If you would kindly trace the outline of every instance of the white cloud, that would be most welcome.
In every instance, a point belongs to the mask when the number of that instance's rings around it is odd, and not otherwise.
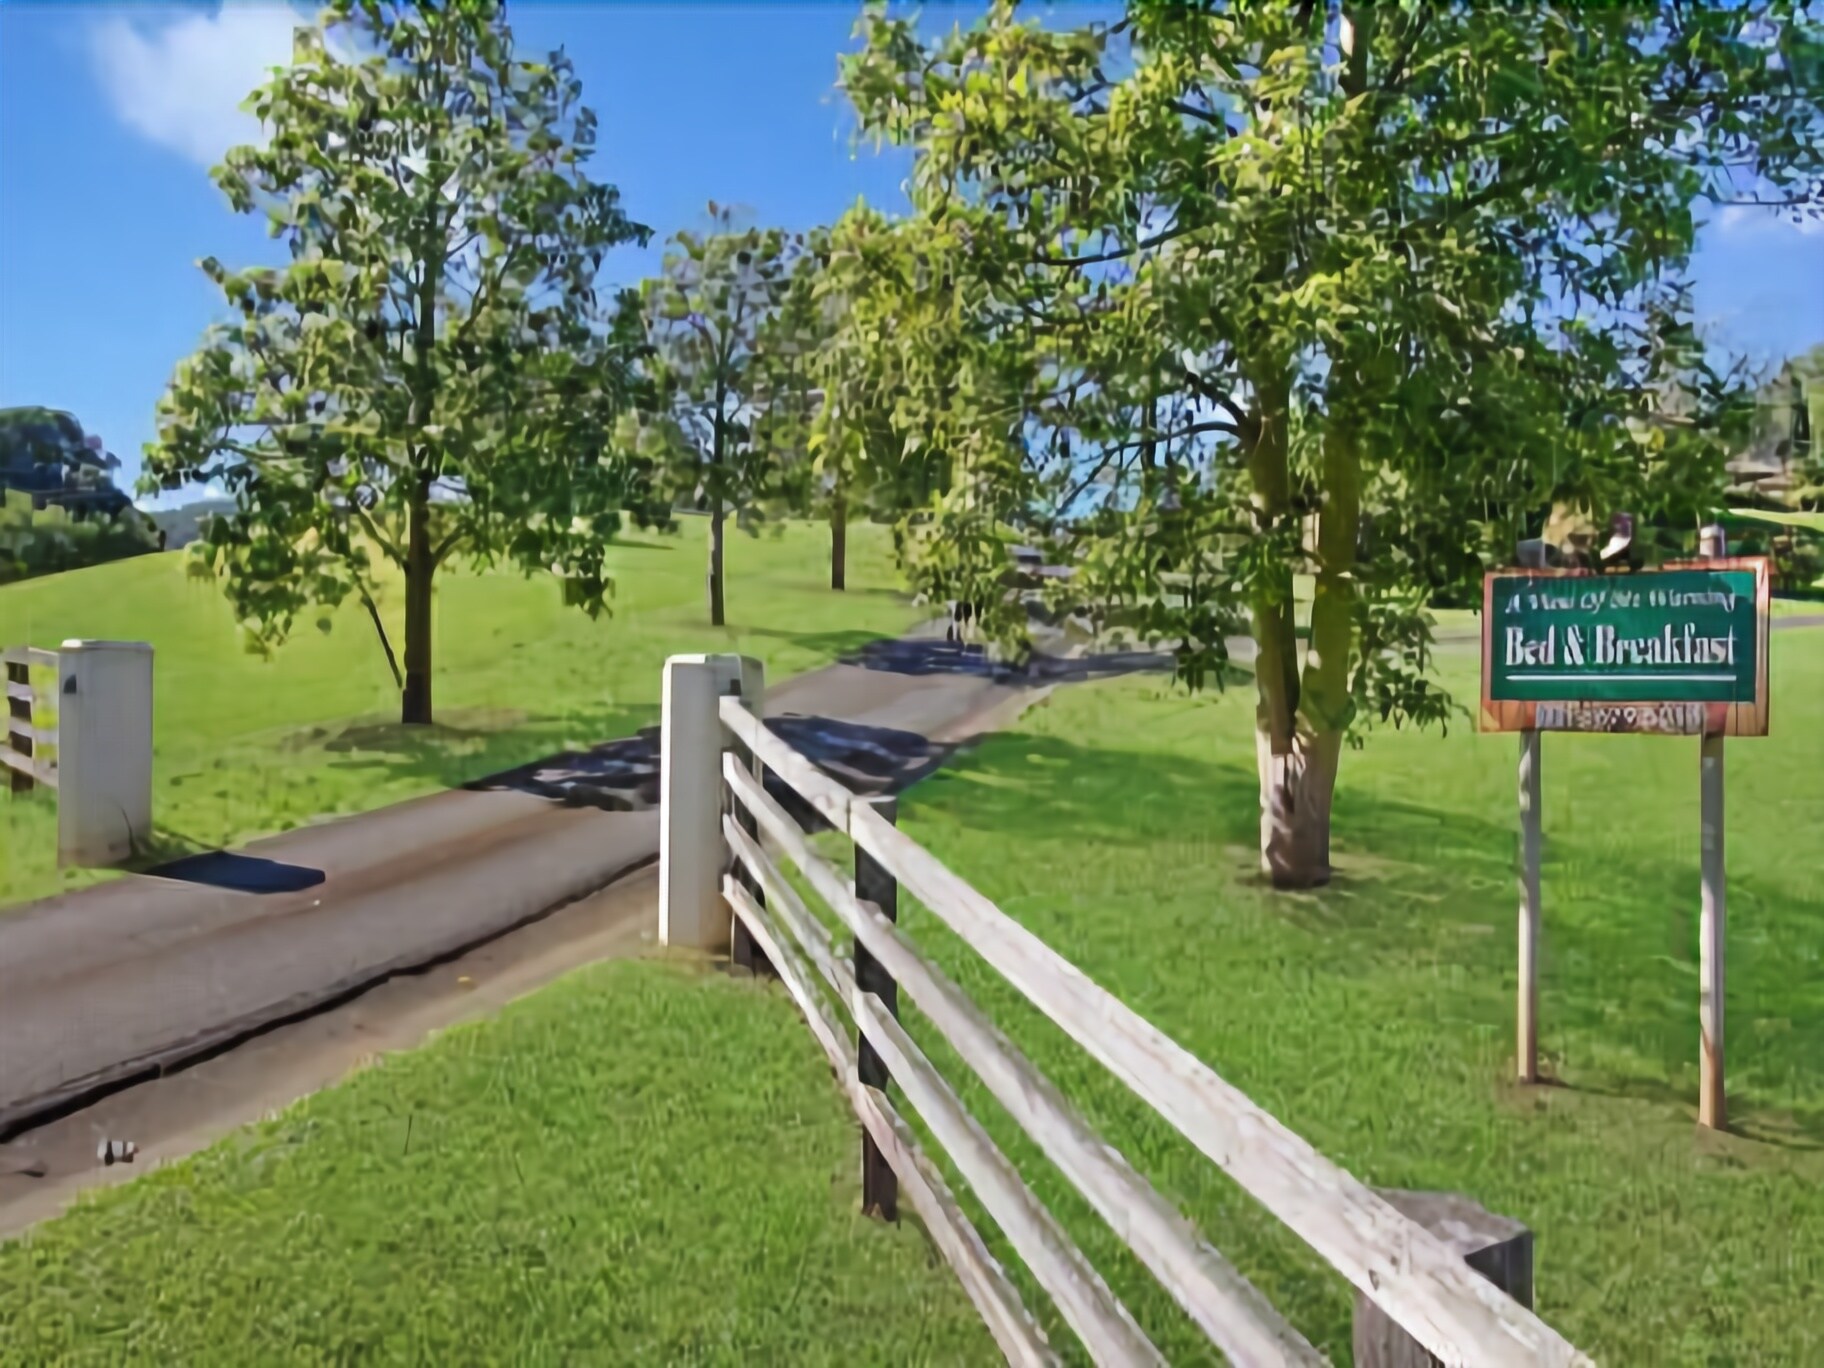
[[[1778,234],[1812,237],[1824,235],[1824,218],[1812,213],[1794,222],[1791,210],[1768,206],[1733,204],[1722,208],[1714,221],[1717,231],[1737,239],[1751,235]]]
[[[205,165],[214,165],[231,146],[260,140],[259,125],[238,107],[275,67],[290,63],[294,29],[309,17],[283,3],[227,0],[214,13],[193,11],[148,22],[138,16],[114,15],[97,23],[91,31],[91,51],[99,80],[119,117],[147,139]]]

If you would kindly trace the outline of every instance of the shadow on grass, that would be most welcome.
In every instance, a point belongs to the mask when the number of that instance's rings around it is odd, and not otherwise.
[[[1299,934],[1288,950],[1302,972],[1410,978],[1417,999],[1436,999],[1438,975],[1460,971],[1468,990],[1442,1010],[1441,1026],[1487,1030],[1494,1041],[1511,1040],[1516,830],[1462,812],[1395,801],[1351,788],[1346,758],[1335,806],[1333,883],[1312,893],[1273,893],[1256,874],[1259,799],[1253,771],[1216,757],[1202,761],[1174,751],[1104,748],[1026,731],[991,738],[922,788],[971,841],[993,839],[1030,870],[1061,842],[1137,866],[1133,887],[1173,894],[1172,868],[1198,887],[1218,881],[1218,898],[1248,899]],[[1695,870],[1635,861],[1555,835],[1546,850],[1543,1045],[1557,1081],[1572,1090],[1695,1114],[1697,1033]],[[1731,1127],[1740,1136],[1799,1149],[1824,1145],[1824,1021],[1814,987],[1790,965],[1816,961],[1824,947],[1824,898],[1768,893],[1751,869],[1731,874],[1731,910],[1748,910],[1793,957],[1741,957],[1731,966],[1730,1023],[1738,1060]],[[1062,872],[1055,889],[1020,896],[1063,900],[1071,891]],[[1553,886],[1578,889],[1575,899],[1551,900]],[[1136,928],[1136,962],[1149,955]],[[1062,871],[1076,856],[1058,855]]]
[[[156,824],[151,834],[135,842],[133,858],[125,866],[130,873],[148,873],[162,866],[216,852],[220,847]]]
[[[599,706],[554,717],[504,712],[450,716],[454,721],[427,727],[409,727],[397,724],[358,724],[333,733],[319,732],[309,739],[336,758],[329,761],[334,768],[383,776],[387,781],[447,789],[466,787],[509,787],[512,773],[535,763],[581,753],[603,739],[631,737],[655,719],[651,708]]]
[[[811,632],[796,632],[767,626],[736,627],[742,634],[764,639],[785,641],[815,656],[840,661],[847,660],[869,649],[880,639],[879,634],[857,629]]]

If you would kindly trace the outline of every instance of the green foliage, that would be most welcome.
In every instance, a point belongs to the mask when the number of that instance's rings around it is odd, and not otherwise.
[[[568,599],[595,615],[611,592],[602,549],[645,492],[610,440],[628,392],[634,330],[596,295],[595,277],[605,251],[648,234],[624,215],[616,190],[586,176],[597,132],[569,60],[560,52],[540,62],[517,58],[499,4],[482,2],[436,10],[376,0],[337,0],[317,26],[299,30],[293,60],[247,101],[270,139],[231,151],[214,178],[236,211],[262,214],[289,249],[289,266],[233,270],[210,258],[200,264],[234,314],[179,368],[159,408],[159,438],[147,449],[145,489],[214,481],[236,500],[233,513],[213,519],[197,554],[225,588],[257,646],[283,640],[300,612],[374,594],[379,557],[407,573],[406,675],[428,680],[430,584],[438,566],[453,554],[564,577]]]
[[[8,490],[0,510],[0,585],[159,551],[159,536],[147,518],[131,508],[115,516],[96,514],[79,519],[57,505],[36,511],[29,496]]]
[[[869,278],[872,272],[893,268],[892,225],[879,213],[860,203],[832,229],[818,229],[810,236],[806,263],[795,281],[796,304],[813,320],[805,326],[819,341],[812,358],[814,398],[806,443],[815,477],[813,498],[825,505],[840,504],[835,514],[846,517],[865,511],[878,518],[925,505],[934,486],[917,480],[922,465],[912,448],[899,440],[893,418],[895,386],[888,353],[879,346],[881,321],[875,313],[884,295]]]
[[[1824,139],[1802,13],[1785,2],[1680,7],[1246,6],[1134,2],[1120,23],[1052,32],[1000,2],[978,24],[921,44],[911,22],[871,7],[843,79],[867,131],[915,150],[912,218],[890,228],[853,214],[833,234],[859,264],[844,277],[852,341],[891,412],[898,456],[941,454],[947,478],[904,529],[915,577],[951,597],[990,597],[1006,566],[989,528],[1010,522],[1079,565],[1073,599],[1120,606],[1148,635],[1175,644],[1187,678],[1219,678],[1229,635],[1245,625],[1260,647],[1261,726],[1277,753],[1370,721],[1441,722],[1449,702],[1429,676],[1429,604],[1505,560],[1557,501],[1691,531],[1722,489],[1722,460],[1745,417],[1739,377],[1707,364],[1678,274],[1693,249],[1696,204],[1757,189],[1811,197]],[[1302,666],[1289,586],[1300,571],[1317,578]],[[1022,631],[1024,615],[1003,600],[984,619],[1004,636]]]
[[[1798,509],[1824,511],[1824,343],[1789,362],[1785,371],[1786,388],[1783,421],[1785,439],[1789,442],[1797,483],[1790,500]]]
[[[0,409],[0,489],[28,492],[37,503],[63,506],[81,518],[96,512],[110,517],[124,513],[132,505],[128,496],[115,487],[110,473],[119,467],[118,458],[105,451],[99,438],[87,434],[72,414],[36,405]]]
[[[716,229],[708,233],[681,232],[674,236],[660,275],[643,283],[640,293],[650,387],[640,421],[641,437],[660,462],[659,483],[688,507],[732,510],[744,526],[763,514],[767,502],[789,491],[794,458],[799,455],[809,356],[815,345],[795,285],[804,242],[777,229],[736,229],[734,211],[711,204],[708,211]]]
[[[725,622],[722,525],[729,512],[750,533],[769,511],[806,507],[808,482],[805,451],[809,412],[810,360],[818,343],[806,292],[797,286],[805,241],[776,229],[736,229],[734,211],[709,203],[713,232],[675,234],[660,275],[644,282],[639,293],[648,379],[640,411],[624,420],[624,439],[654,471],[654,483],[666,495],[711,514],[708,589],[711,624]]]
[[[162,549],[158,530],[113,483],[109,473],[120,464],[70,413],[36,406],[0,409],[0,579],[0,584],[84,567]]]

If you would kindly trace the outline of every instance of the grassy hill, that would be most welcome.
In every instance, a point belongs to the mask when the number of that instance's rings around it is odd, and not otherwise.
[[[672,652],[734,650],[760,657],[774,679],[816,667],[868,637],[902,630],[919,615],[901,592],[884,528],[856,527],[850,537],[849,591],[838,595],[827,588],[827,529],[807,523],[728,543],[729,627],[709,628],[704,599],[704,521],[685,518],[678,536],[634,535],[616,545],[610,559],[618,584],[613,616],[595,622],[561,603],[555,582],[503,573],[450,573],[439,577],[436,604],[436,729],[399,728],[393,681],[370,624],[357,604],[334,615],[324,632],[305,617],[294,639],[268,660],[245,652],[232,613],[216,586],[187,578],[182,555],[166,553],[0,588],[0,643],[51,647],[71,637],[150,640],[156,649],[154,817],[163,843],[175,850],[232,844],[330,816],[362,811],[492,773],[567,747],[626,735],[657,719],[661,663]],[[54,870],[54,810],[51,801],[0,798],[0,906],[99,876]],[[397,644],[403,596],[394,585],[381,602]]]
[[[1553,735],[1545,738],[1541,1047],[1555,1087],[1514,1086],[1516,739],[1508,734],[1384,732],[1344,759],[1336,806],[1339,880],[1317,894],[1272,894],[1255,875],[1258,810],[1250,683],[1195,698],[1155,677],[1072,686],[902,800],[901,825],[1008,912],[1359,1178],[1377,1185],[1463,1192],[1533,1228],[1539,1311],[1600,1364],[1824,1363],[1824,852],[1824,629],[1780,632],[1771,645],[1772,735],[1728,743],[1727,1061],[1732,1133],[1697,1132],[1699,749],[1696,739]],[[917,905],[902,907],[901,924],[1159,1186],[1337,1362],[1347,1361],[1351,1299],[1346,1285]],[[1190,1324],[1004,1116],[912,1005],[907,1026],[1050,1203],[1172,1362],[1205,1362]],[[1443,653],[1442,678],[1460,699],[1476,696],[1475,652]]]

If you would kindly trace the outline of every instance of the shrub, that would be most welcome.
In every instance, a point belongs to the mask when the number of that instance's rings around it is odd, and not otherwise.
[[[34,509],[30,495],[9,491],[0,512],[0,584],[112,561],[160,550],[160,535],[150,519],[130,508],[115,516],[94,515],[78,520],[61,507]]]

